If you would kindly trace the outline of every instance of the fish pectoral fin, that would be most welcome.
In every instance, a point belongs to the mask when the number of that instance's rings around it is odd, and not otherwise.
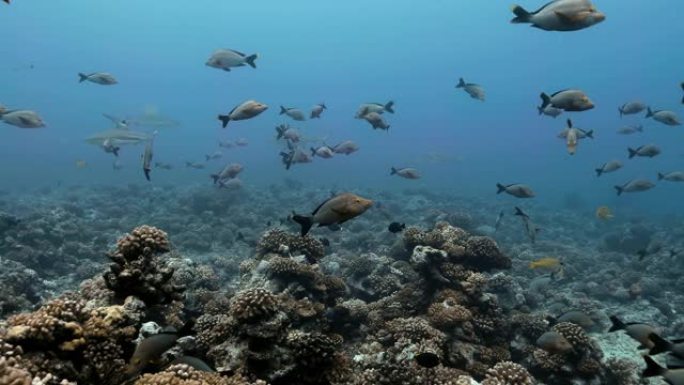
[[[580,15],[582,14],[569,15],[565,13],[557,11],[554,12],[560,21],[567,24],[574,24],[581,21],[584,18]]]
[[[222,68],[224,71],[229,72],[231,71],[229,67],[226,67]]]

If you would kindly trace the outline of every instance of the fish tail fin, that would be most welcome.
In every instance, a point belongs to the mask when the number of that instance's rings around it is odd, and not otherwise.
[[[293,214],[292,219],[301,226],[301,235],[302,237],[306,235],[310,230],[313,225],[313,217],[308,216],[294,215]]]
[[[540,95],[540,97],[542,100],[542,104],[539,108],[543,110],[551,103],[551,99],[547,94],[542,92]]]
[[[213,183],[216,184],[217,184],[217,183],[219,179],[219,175],[215,174],[213,174],[209,176],[213,179]]]
[[[277,140],[282,138],[285,131],[285,129],[283,127],[279,126],[276,127],[277,135]]]
[[[499,194],[505,191],[506,190],[506,186],[503,185],[499,183],[497,183],[496,187],[497,187],[498,191],[497,189],[497,194]]]
[[[607,331],[609,332],[613,332],[619,330],[623,330],[627,327],[626,326],[617,316],[613,315],[609,317],[612,324],[611,328]]]
[[[282,106],[280,106],[280,113],[278,114],[282,115],[286,113],[287,111],[287,109]]]
[[[112,151],[115,156],[118,157],[119,155],[119,153],[120,147],[114,147]]]
[[[629,158],[630,159],[631,159],[635,156],[637,155],[637,150],[631,149],[633,148],[628,148]]]
[[[81,73],[78,74],[79,78],[79,83],[84,81],[88,79],[88,75]]]
[[[511,11],[515,14],[516,18],[515,16],[511,21],[511,23],[517,24],[522,23],[529,23],[531,18],[532,14],[526,10],[521,6],[517,5],[513,5],[512,7],[511,5]]]
[[[624,111],[622,107],[618,107],[619,114],[621,118],[623,117],[624,113]]]
[[[527,216],[519,207],[515,207],[515,211],[514,215],[518,216],[527,217]]]
[[[324,109],[328,109],[327,108],[326,104],[322,102],[321,104],[320,102],[320,106]]]
[[[393,108],[394,104],[394,102],[392,101],[390,101],[384,105],[384,109],[388,112],[393,114],[395,112]]]
[[[669,371],[667,369],[661,366],[657,363],[649,356],[643,356],[646,363],[647,367],[642,373],[642,377],[650,377],[661,376]]]
[[[151,181],[150,174],[150,169],[144,169],[144,174],[147,180],[147,181]]]
[[[600,177],[602,175],[603,171],[603,169],[602,168],[599,168],[595,169],[595,170],[597,174],[597,177]]]
[[[645,117],[648,118],[652,117],[654,115],[652,109],[649,107],[647,107],[647,113]]]
[[[466,86],[466,84],[463,78],[459,78],[459,82],[456,86],[456,88],[462,88]]]
[[[590,130],[585,133],[586,136],[592,139],[594,139],[593,132],[594,134],[594,130]]]
[[[316,153],[316,149],[313,147],[310,148],[311,152],[311,156],[314,157]]]
[[[657,174],[657,178],[659,181],[664,179],[665,175],[659,172]]]
[[[391,166],[391,171],[390,175],[394,175],[398,173],[397,172],[396,168],[392,167]]]
[[[219,115],[218,118],[222,123],[222,127],[225,128],[226,128],[230,120],[230,116],[228,115]]]
[[[257,54],[253,54],[246,57],[245,60],[246,63],[253,68],[256,68],[255,60],[259,57],[258,56]]]
[[[655,355],[672,350],[673,344],[669,341],[663,338],[655,333],[650,333],[648,336],[649,340],[654,343],[654,347],[649,351],[648,355]]]
[[[620,196],[623,192],[623,187],[619,186],[614,186],[614,187],[616,190],[618,196]]]

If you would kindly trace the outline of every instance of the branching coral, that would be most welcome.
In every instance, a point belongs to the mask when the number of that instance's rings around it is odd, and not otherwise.
[[[321,259],[325,254],[325,249],[322,243],[313,237],[307,236],[302,237],[298,235],[288,233],[280,229],[272,229],[262,235],[257,244],[257,252],[260,257],[268,253],[280,254],[282,256],[287,257],[294,255],[302,254],[306,256],[309,261],[314,262]]]
[[[273,315],[279,310],[278,301],[276,295],[265,289],[256,288],[247,290],[237,293],[232,302],[230,310],[232,316],[237,320],[241,322],[252,323],[258,322],[259,320],[267,318]]]

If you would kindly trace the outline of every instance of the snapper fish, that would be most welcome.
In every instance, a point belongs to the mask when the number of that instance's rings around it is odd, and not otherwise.
[[[312,157],[317,156],[324,159],[329,159],[333,157],[335,153],[333,149],[326,145],[324,145],[317,148],[311,147],[313,148],[310,148],[312,156]]]
[[[253,68],[256,68],[255,60],[258,58],[258,54],[247,55],[238,51],[230,49],[217,49],[210,57],[205,64],[207,66],[229,72],[233,68],[248,65]]]
[[[660,173],[660,171],[657,175],[659,181],[663,180],[673,182],[684,182],[684,171],[672,171],[674,172],[666,173]]]
[[[641,125],[638,125],[634,126],[628,126],[622,127],[617,130],[617,133],[621,135],[629,135],[634,134],[638,132],[643,132],[643,126]]]
[[[108,73],[102,72],[98,72],[89,74],[79,73],[79,83],[86,81],[101,85],[114,85],[118,83],[114,76]]]
[[[654,144],[648,144],[635,148],[637,149],[628,148],[629,158],[630,159],[634,158],[635,156],[652,158],[660,154],[661,152],[660,148]]]
[[[308,233],[313,225],[316,224],[320,227],[329,226],[340,225],[362,214],[366,211],[373,205],[373,201],[359,196],[352,193],[344,193],[334,196],[320,204],[309,216],[298,215],[293,213],[292,219],[301,226],[301,235],[304,236]]]
[[[678,116],[675,112],[667,110],[660,110],[652,111],[650,107],[647,110],[646,118],[652,118],[657,121],[666,125],[671,126],[677,126],[682,124]]]
[[[459,82],[456,86],[456,88],[462,88],[471,98],[483,101],[485,100],[485,92],[483,87],[477,84],[473,83],[466,83],[464,79],[460,77]]]
[[[653,326],[643,323],[624,323],[615,315],[609,317],[611,321],[612,325],[608,332],[614,332],[620,330],[624,330],[629,337],[640,343],[639,349],[644,349],[646,348],[651,349],[656,345],[649,339],[649,335],[653,333],[657,333],[657,331]]]
[[[315,105],[314,105],[311,111],[310,115],[310,119],[320,119],[320,117],[323,111],[327,109],[327,107],[324,103],[320,103]]]
[[[600,177],[602,174],[616,171],[623,167],[623,163],[621,161],[617,160],[612,160],[610,161],[605,163],[600,167],[595,169],[596,174],[597,172],[597,177]]]
[[[366,113],[363,117],[372,127],[373,129],[377,129],[388,130],[390,126],[382,117],[382,115],[376,112]]]
[[[419,179],[421,176],[419,172],[414,168],[403,168],[397,169],[393,167],[392,166],[390,175],[397,175],[403,178],[408,179]]]
[[[511,9],[515,16],[510,22],[515,24],[530,23],[533,27],[548,31],[576,31],[588,28],[597,24],[605,20],[605,14],[597,10],[595,6],[588,0],[554,0],[545,5],[541,8],[534,12],[530,12],[518,5],[514,5]]]
[[[296,121],[302,121],[307,120],[303,111],[297,108],[288,108],[281,106],[280,107],[280,115],[285,115],[291,118]]]
[[[218,115],[218,120],[222,121],[222,127],[225,129],[230,121],[234,121],[245,120],[253,118],[257,116],[269,108],[267,105],[253,100],[248,100],[233,108],[228,114],[224,115]]]
[[[641,192],[649,190],[656,186],[650,181],[643,179],[635,179],[637,180],[632,180],[626,183],[621,186],[614,186],[617,192],[618,197],[623,193],[628,193]]]
[[[378,103],[365,103],[359,106],[355,118],[360,119],[364,118],[365,115],[369,113],[374,112],[378,114],[383,114],[385,111],[393,114],[395,112],[393,108],[394,104],[393,100],[384,104]]]
[[[352,141],[344,141],[332,147],[333,151],[337,154],[341,154],[348,155],[358,151],[359,148],[357,144]]]
[[[568,89],[559,91],[549,96],[545,93],[541,93],[540,96],[542,100],[542,105],[537,108],[545,109],[550,106],[566,111],[577,112],[589,110],[595,107],[593,103],[583,91],[575,89]]]
[[[535,195],[531,188],[529,186],[522,184],[515,184],[503,185],[497,182],[497,194],[504,192],[515,197],[520,198],[533,198]]]
[[[639,101],[631,101],[633,102],[628,102],[619,107],[618,108],[620,116],[637,114],[647,109],[647,106],[643,103]]]
[[[45,127],[46,125],[37,112],[29,110],[5,110],[3,106],[0,110],[0,120],[7,124],[21,128],[32,129]]]

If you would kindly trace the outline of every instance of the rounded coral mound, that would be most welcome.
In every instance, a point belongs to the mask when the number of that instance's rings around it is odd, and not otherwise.
[[[484,385],[534,385],[535,381],[528,371],[521,365],[508,361],[504,362],[501,362],[497,364],[492,368],[487,371],[486,378],[481,384]]]
[[[240,376],[234,376],[229,378],[225,378],[214,372],[206,372],[197,370],[187,365],[181,364],[168,367],[165,371],[153,374],[145,374],[133,384],[138,385],[267,385],[262,381],[250,382]]]
[[[313,237],[307,236],[302,237],[297,235],[288,233],[280,229],[272,229],[263,234],[257,244],[257,253],[262,256],[268,253],[272,253],[279,254],[283,256],[288,256],[302,254],[306,256],[309,261],[314,262],[322,258],[325,254],[325,249],[322,243]]]
[[[266,289],[257,288],[250,289],[237,293],[231,304],[230,311],[234,318],[240,321],[249,323],[257,321],[263,318],[267,318],[275,314],[279,309],[277,296]]]

